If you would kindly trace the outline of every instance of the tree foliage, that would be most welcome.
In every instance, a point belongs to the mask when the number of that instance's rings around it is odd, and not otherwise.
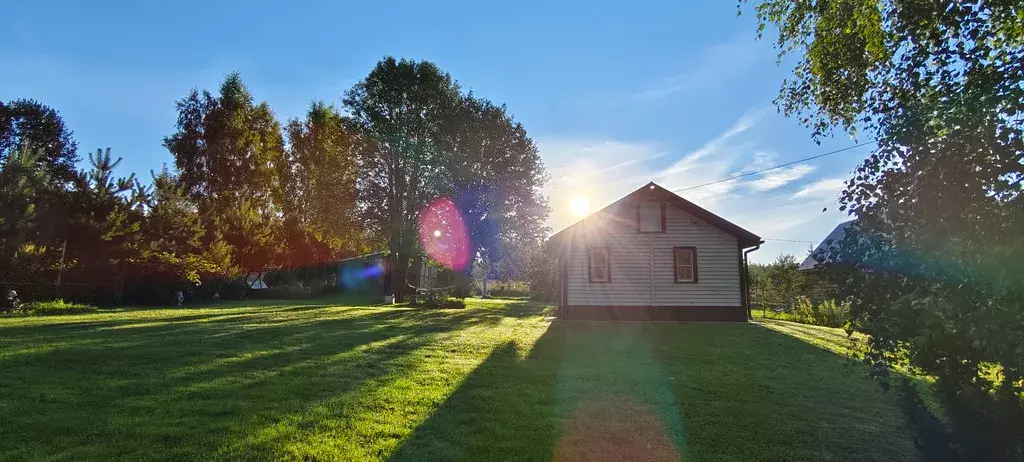
[[[455,80],[431,63],[384,58],[364,79],[345,94],[343,110],[314,101],[305,115],[282,126],[266,102],[257,102],[237,72],[226,76],[216,94],[197,88],[175,103],[178,114],[175,130],[162,141],[174,159],[174,168],[156,173],[145,187],[134,175],[118,176],[119,162],[107,148],[89,156],[86,170],[75,171],[76,145],[57,112],[29,99],[0,105],[0,266],[1,283],[41,289],[30,298],[62,296],[57,280],[78,291],[67,298],[95,303],[167,303],[176,291],[212,293],[237,286],[231,282],[251,271],[282,268],[273,278],[294,293],[310,294],[310,285],[325,286],[328,266],[339,259],[386,247],[393,259],[391,279],[405,289],[405,269],[426,259],[417,228],[427,204],[443,199],[466,228],[461,234],[452,233],[457,221],[445,216],[437,225],[462,239],[460,251],[489,260],[498,274],[522,274],[526,259],[522,250],[539,241],[547,210],[539,191],[545,176],[535,145],[504,107],[462,92]]]
[[[224,79],[217,97],[206,91],[194,90],[177,103],[179,114],[176,132],[165,139],[164,144],[174,157],[182,186],[197,202],[210,240],[214,239],[213,233],[216,229],[233,250],[233,259],[240,267],[251,270],[282,263],[278,250],[284,234],[281,222],[289,166],[285,159],[284,141],[280,125],[266,102],[256,104],[237,72]]]
[[[47,185],[45,170],[37,168],[37,164],[42,157],[40,152],[30,148],[27,144],[23,144],[20,148],[5,156],[0,162],[0,195],[3,199],[0,203],[0,279],[5,280],[10,278],[16,267],[16,259],[23,246],[37,238],[38,230],[37,224],[39,211],[36,202],[37,198],[43,196],[40,190]]]
[[[56,181],[69,181],[75,172],[76,163],[79,159],[77,152],[77,145],[62,119],[55,110],[36,101],[28,99],[18,99],[5,104],[0,101],[0,163],[26,145],[40,152],[36,160],[39,167],[45,171],[49,179]]]
[[[286,217],[290,220],[287,226],[293,234],[289,242],[293,253],[304,248],[306,255],[298,260],[303,262],[318,261],[329,255],[318,255],[316,243],[321,242],[333,250],[354,253],[365,253],[362,232],[356,210],[357,188],[357,166],[353,137],[342,116],[335,107],[314,101],[303,120],[292,119],[285,128],[288,140],[287,159],[288,168],[283,170],[284,208]]]
[[[837,129],[866,134],[878,140],[878,147],[858,168],[841,197],[842,208],[859,217],[843,240],[821,262],[842,264],[851,271],[833,271],[838,286],[850,296],[856,328],[871,335],[871,361],[890,362],[903,359],[938,379],[960,446],[955,452],[980,460],[1024,459],[1024,411],[1022,405],[1024,362],[1024,216],[1021,182],[1024,177],[1024,6],[1018,1],[928,2],[893,0],[831,0],[809,1],[766,0],[753,2],[760,23],[777,25],[780,55],[797,54],[798,62],[792,77],[784,83],[778,101],[779,108],[814,128],[816,138]]]
[[[798,264],[795,257],[789,254],[781,255],[772,264],[750,264],[749,269],[751,304],[766,310],[776,310],[789,311],[796,307],[799,298],[806,295],[807,282],[805,276],[797,270]]]
[[[360,215],[372,237],[387,245],[392,256],[393,284],[397,296],[405,289],[405,271],[411,260],[421,258],[423,252],[417,241],[418,218],[429,202],[439,197],[453,198],[469,237],[469,253],[473,258],[480,255],[497,264],[502,257],[500,248],[513,249],[508,243],[540,240],[547,209],[539,190],[546,178],[537,150],[521,125],[515,122],[504,107],[462,92],[458,84],[434,64],[387,57],[380,61],[367,77],[347,92],[343,102],[349,113],[349,125],[358,137],[355,144],[359,154],[358,186]],[[517,254],[505,252],[511,258]]]

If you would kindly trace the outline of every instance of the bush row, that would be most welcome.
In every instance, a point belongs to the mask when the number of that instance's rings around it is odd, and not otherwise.
[[[48,301],[36,301],[25,303],[20,307],[24,312],[33,315],[65,315],[95,312],[99,309],[95,306],[86,304],[67,302],[62,299],[56,299]]]
[[[836,328],[845,326],[850,318],[850,304],[846,302],[837,302],[832,299],[824,300],[817,304],[812,303],[808,297],[799,297],[795,307],[789,311],[782,311],[762,310],[765,317],[813,325]]]

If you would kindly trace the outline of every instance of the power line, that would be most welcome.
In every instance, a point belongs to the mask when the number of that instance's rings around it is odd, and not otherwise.
[[[725,178],[702,184],[673,190],[673,192],[679,192],[691,190],[740,178],[754,175],[800,163],[843,152],[870,144],[874,143],[878,140],[871,140],[862,143],[832,151],[778,165],[771,167],[751,172],[744,173]]]
[[[792,243],[805,243],[813,245],[818,244],[815,242],[798,240],[782,239],[762,238],[762,240],[769,241],[794,242]]]

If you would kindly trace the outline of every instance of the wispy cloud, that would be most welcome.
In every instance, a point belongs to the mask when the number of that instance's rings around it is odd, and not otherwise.
[[[631,102],[647,102],[665,99],[686,91],[722,82],[724,77],[740,71],[750,66],[757,54],[757,43],[748,36],[744,34],[723,42],[716,43],[706,47],[697,54],[687,65],[688,71],[663,78],[648,85],[643,89],[632,94],[626,99]]]
[[[538,147],[553,175],[545,190],[553,210],[548,225],[556,232],[577,220],[569,212],[569,202],[576,196],[588,197],[592,210],[597,210],[650,181],[655,181],[669,190],[676,190],[770,167],[778,162],[776,153],[759,145],[752,133],[771,108],[756,108],[749,111],[692,151],[675,151],[665,143],[579,138],[538,140]],[[816,233],[821,220],[832,221],[831,215],[821,213],[835,198],[825,196],[828,190],[834,191],[838,179],[824,179],[804,186],[799,193],[776,194],[772,192],[787,185],[800,184],[801,180],[816,171],[815,165],[798,164],[756,175],[679,192],[683,197],[767,236],[793,238],[793,233],[803,233],[807,224],[814,224]],[[799,238],[814,238],[813,231]]]
[[[813,197],[814,198],[835,198],[845,185],[845,180],[842,178],[829,178],[805,185],[799,192],[795,193],[792,197],[797,198]]]
[[[763,109],[758,109],[749,112],[737,119],[733,124],[720,134],[714,138],[708,141],[696,150],[686,155],[670,167],[661,173],[661,177],[666,177],[675,173],[684,172],[691,169],[696,165],[698,161],[714,154],[722,154],[722,151],[726,149],[730,140],[740,134],[752,128],[767,114],[767,110]]]
[[[794,166],[775,170],[761,174],[758,179],[748,183],[748,187],[755,191],[767,191],[775,189],[801,178],[814,171],[816,167],[808,165],[796,165]]]

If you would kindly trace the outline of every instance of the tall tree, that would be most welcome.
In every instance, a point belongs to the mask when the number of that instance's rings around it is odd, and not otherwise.
[[[267,103],[254,104],[253,98],[237,72],[226,77],[220,88],[220,93],[216,98],[207,91],[194,90],[177,104],[179,114],[176,133],[165,138],[164,144],[174,157],[182,185],[197,202],[207,233],[207,243],[213,239],[213,231],[223,227],[223,236],[235,251],[236,262],[248,270],[272,263],[276,260],[281,215],[285,196],[282,181],[282,172],[288,169],[284,154],[284,144],[280,126]]]
[[[354,132],[358,134],[360,211],[371,232],[382,242],[386,242],[392,255],[392,279],[397,296],[405,288],[405,272],[410,260],[423,255],[417,243],[417,225],[422,211],[432,200],[443,196],[451,198],[460,215],[459,220],[442,219],[448,227],[458,220],[465,227],[469,242],[457,243],[469,250],[468,262],[479,256],[495,263],[496,268],[523,268],[525,264],[501,264],[501,258],[524,255],[516,247],[521,241],[539,243],[548,210],[539,190],[547,178],[536,148],[521,124],[516,123],[504,107],[462,92],[456,82],[432,63],[400,60],[388,57],[378,63],[368,77],[348,91],[344,100]],[[461,269],[468,276],[471,264]],[[448,232],[444,235],[462,235]]]
[[[356,210],[357,192],[356,188],[357,168],[352,135],[345,125],[345,121],[336,108],[320,102],[313,102],[304,120],[293,119],[285,126],[288,142],[288,168],[283,170],[286,195],[284,204],[285,216],[294,221],[288,228],[299,228],[294,231],[307,238],[324,243],[336,252],[351,253],[360,250],[362,238]],[[331,256],[325,255],[320,257],[313,256],[299,260],[319,259]]]
[[[528,136],[524,127],[513,119],[504,105],[498,106],[488,100],[476,97],[471,93],[463,98],[455,118],[451,121],[446,153],[446,167],[450,173],[450,188],[454,190],[462,217],[470,237],[471,255],[478,255],[492,263],[493,276],[504,279],[518,278],[524,275],[531,249],[539,245],[545,236],[544,222],[549,212],[546,201],[540,191],[548,177],[535,144]]]
[[[146,220],[143,227],[147,242],[156,251],[174,254],[185,254],[196,253],[201,250],[204,231],[198,213],[198,209],[176,177],[165,168],[158,173],[152,172],[152,192],[146,198]]]
[[[140,230],[146,193],[136,180],[134,174],[124,177],[115,176],[114,169],[121,163],[121,158],[112,159],[110,147],[89,155],[90,168],[77,173],[74,182],[74,187],[68,198],[66,224],[61,226],[67,235],[67,259],[74,262],[80,281],[106,286],[114,290],[114,301],[118,301],[130,261],[139,251]]]
[[[449,75],[430,62],[400,61],[388,56],[379,62],[366,78],[346,92],[343,102],[350,114],[349,123],[359,136],[356,147],[359,151],[359,204],[361,216],[373,238],[389,247],[393,292],[400,298],[405,291],[406,273],[410,261],[417,252],[417,217],[429,201],[443,194],[448,183],[442,148],[443,131],[458,107],[460,99],[459,87]]]
[[[77,154],[77,145],[57,111],[36,101],[28,99],[18,99],[5,104],[0,101],[0,162],[15,153],[24,144],[40,151],[37,161],[38,166],[45,170],[50,179],[61,182],[70,181],[75,173],[75,166],[79,158]]]
[[[799,54],[793,77],[784,83],[777,104],[784,113],[797,116],[821,137],[834,129],[865,133],[878,140],[878,148],[862,163],[841,197],[842,208],[860,218],[824,261],[849,265],[854,271],[835,272],[840,288],[853,299],[852,313],[856,328],[871,335],[869,360],[883,363],[904,359],[936,378],[964,455],[979,460],[1023,459],[1024,449],[1024,348],[1024,208],[1021,184],[1024,172],[1024,6],[1018,1],[924,2],[905,0],[757,0],[754,9],[762,25],[775,24],[779,32],[777,44],[781,54]]]

